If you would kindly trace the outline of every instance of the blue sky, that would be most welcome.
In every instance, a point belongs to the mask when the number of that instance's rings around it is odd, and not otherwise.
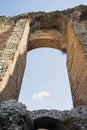
[[[36,49],[29,52],[28,51],[27,59],[27,63],[24,77],[21,90],[19,101],[20,101],[27,105],[27,107],[29,110],[38,109],[44,109],[42,108],[49,109],[56,109],[63,110],[72,108],[72,99],[71,99],[69,83],[68,78],[66,66],[66,55],[64,55],[59,51],[55,49],[46,48],[42,48],[40,49]],[[0,15],[9,15],[11,16],[16,15],[21,13],[39,11],[50,11],[61,10],[73,7],[78,5],[83,4],[87,5],[87,0],[76,0],[78,1],[72,0],[63,0],[65,1],[59,0],[12,0],[0,0]]]
[[[72,106],[70,91],[69,86],[68,77],[66,67],[66,55],[62,54],[62,52],[61,52],[56,49],[40,48],[42,49],[36,49],[29,52],[28,53],[27,60],[27,64],[23,81],[20,97],[20,101],[21,101],[27,104],[28,108],[28,109],[32,110],[33,109],[41,109],[45,108],[50,109],[70,109]]]
[[[69,8],[76,6],[80,4],[87,4],[87,0],[63,0],[65,1],[61,0],[0,0],[0,14],[11,15],[16,15],[20,13],[34,11],[48,11],[61,10]]]

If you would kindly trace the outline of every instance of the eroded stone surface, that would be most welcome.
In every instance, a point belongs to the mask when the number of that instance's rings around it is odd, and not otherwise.
[[[82,43],[85,54],[87,57],[87,31],[84,25],[85,24],[79,23],[74,23],[74,28],[76,35],[77,33],[78,38],[80,41]]]
[[[53,47],[57,49],[59,49],[67,53],[67,68],[69,76],[70,82],[71,90],[74,106],[83,105],[87,105],[87,97],[86,99],[87,91],[87,40],[87,15],[86,17],[87,11],[87,6],[85,6],[81,5],[74,8],[62,11],[57,11],[45,13],[46,12],[39,12],[27,13],[12,17],[0,16],[0,26],[14,26],[14,28],[10,37],[11,38],[7,38],[5,42],[6,42],[4,48],[3,46],[3,50],[0,51],[0,100],[2,101],[6,99],[12,99],[10,98],[18,99],[18,97],[21,85],[23,75],[26,62],[26,55],[27,51],[40,47]]]
[[[2,82],[2,79],[5,74],[5,73],[7,70],[8,65],[11,63],[13,56],[17,49],[17,48],[22,36],[25,24],[26,21],[20,20],[16,25],[16,27],[14,29],[12,34],[6,43],[6,48],[5,46],[4,51],[3,49],[0,53],[1,54],[0,59],[0,65],[1,63],[0,70],[0,79]]]
[[[26,61],[27,45],[27,41],[29,33],[29,25],[28,27],[29,22],[25,19],[21,20],[19,20],[16,24],[10,37],[7,39],[6,46],[1,52],[0,50],[0,102],[6,99],[7,99],[7,100],[12,98],[17,99],[18,97],[21,84],[23,75],[23,73],[25,66]],[[13,88],[11,87],[14,86]]]
[[[52,127],[54,126],[56,130],[87,130],[87,107],[83,106],[79,106],[74,109],[70,110],[61,111],[55,110],[41,110],[31,111],[27,111],[25,105],[16,101],[17,100],[10,100],[6,102],[3,102],[0,106],[0,130],[5,130],[3,129],[10,130],[36,130],[36,128],[43,128],[53,130]]]
[[[32,121],[28,116],[27,117],[28,113],[26,109],[26,106],[21,103],[16,102],[16,100],[11,100],[7,102],[4,102],[4,103],[0,105],[0,130],[32,130]]]
[[[30,50],[41,47],[48,47],[55,48],[61,50],[63,50],[64,47],[66,50],[66,42],[64,37],[62,33],[55,29],[41,29],[36,31],[35,32],[30,34],[29,43],[29,47],[28,45],[29,50]]]

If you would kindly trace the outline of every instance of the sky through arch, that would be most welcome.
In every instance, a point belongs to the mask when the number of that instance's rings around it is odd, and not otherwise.
[[[64,54],[60,51],[56,49],[48,48],[38,48],[40,49],[35,49],[29,52],[27,58],[27,64],[23,81],[21,92],[19,100],[23,102],[27,105],[29,110],[40,109],[62,109],[60,110],[66,109],[70,109],[72,106],[72,101],[70,93],[69,83],[67,71],[66,66],[66,55]]]

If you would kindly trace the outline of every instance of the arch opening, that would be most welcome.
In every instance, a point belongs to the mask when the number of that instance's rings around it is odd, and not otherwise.
[[[49,117],[40,117],[42,118],[38,118],[34,120],[34,130],[67,130],[63,122],[58,120],[58,119],[53,118]]]
[[[41,48],[37,49],[33,49],[35,50],[29,52],[27,58],[27,64],[24,77],[20,94],[19,99],[19,101],[21,101],[25,104],[26,104],[29,110],[42,109],[57,109],[61,110],[70,109],[72,108],[72,101],[70,89],[68,77],[66,67],[66,56],[56,49],[48,48]]]

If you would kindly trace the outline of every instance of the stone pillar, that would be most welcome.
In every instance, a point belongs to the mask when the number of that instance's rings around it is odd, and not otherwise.
[[[82,29],[82,25],[78,24],[72,25],[73,24],[69,23],[67,25],[67,30],[66,34],[67,40],[67,66],[69,78],[70,82],[71,90],[73,101],[74,106],[84,105],[85,107],[87,104],[87,61],[86,50],[84,50],[84,46],[81,40],[84,40],[84,37],[87,41],[87,38],[85,38],[85,34],[86,32],[84,31],[87,31]],[[77,25],[79,26],[78,28]],[[77,28],[76,30],[76,26]],[[84,36],[83,34],[84,32]]]
[[[26,57],[28,45],[27,46],[30,27],[29,29],[29,23],[30,23],[29,21],[25,19],[22,19],[18,21],[15,26],[13,30],[11,35],[6,44],[6,46],[3,51],[0,52],[0,102],[4,100],[13,99],[18,99],[19,94],[21,86],[23,75],[26,63]]]

